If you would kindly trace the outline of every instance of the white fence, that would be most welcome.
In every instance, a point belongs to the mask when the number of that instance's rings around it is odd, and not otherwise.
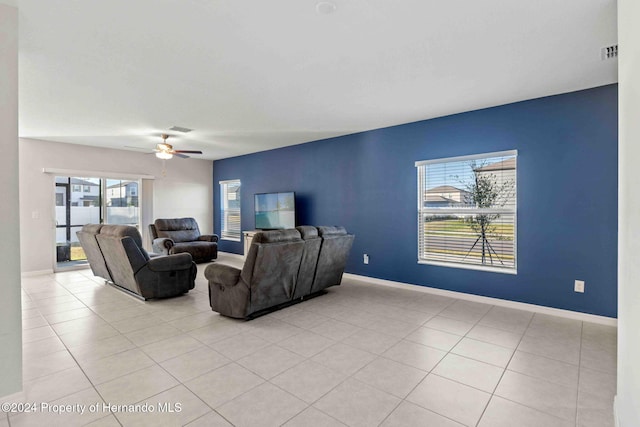
[[[107,207],[105,222],[111,224],[118,224],[137,225],[139,220],[139,207],[128,206],[126,207]],[[92,223],[100,223],[100,208],[96,207],[71,206],[71,225],[82,225]],[[61,225],[66,224],[66,208],[63,206],[56,206],[56,225]],[[66,228],[56,228],[56,242],[66,242]],[[71,232],[71,238],[70,243],[79,242],[75,233],[82,227],[72,227]]]

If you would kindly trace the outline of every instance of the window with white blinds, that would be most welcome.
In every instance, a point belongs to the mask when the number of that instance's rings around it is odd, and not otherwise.
[[[229,180],[227,181],[220,181],[221,225],[221,238],[226,240],[241,241],[241,223],[240,192],[241,184],[240,180]]]
[[[416,162],[418,182],[418,263],[495,271],[515,274],[517,269],[516,256],[517,178],[517,150],[485,154],[423,161]]]

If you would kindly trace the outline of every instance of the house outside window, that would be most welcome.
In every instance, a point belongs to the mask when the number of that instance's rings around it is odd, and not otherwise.
[[[227,181],[220,181],[220,196],[221,210],[221,239],[236,241],[241,241],[241,212],[240,205],[241,201],[240,194],[241,184],[240,180],[229,180]]]
[[[418,263],[517,274],[517,247],[516,243],[517,195],[516,179],[517,151],[509,151],[468,156],[430,160],[416,162],[418,181]]]

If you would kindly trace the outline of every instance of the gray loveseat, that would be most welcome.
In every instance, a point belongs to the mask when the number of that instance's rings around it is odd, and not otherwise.
[[[295,229],[259,232],[253,238],[251,247],[242,270],[223,264],[212,264],[205,269],[205,276],[209,282],[209,297],[212,310],[229,317],[240,318],[252,318],[278,307],[301,301],[321,293],[328,287],[340,284],[354,237],[342,227],[322,227],[302,226]]]
[[[217,235],[202,235],[195,218],[177,218],[173,219],[156,219],[154,223],[149,225],[150,235],[153,240],[152,244],[154,252],[165,255],[184,253],[189,253],[195,262],[208,262],[217,258],[218,247],[217,242],[219,238]]]
[[[189,254],[180,254],[168,256],[158,256],[151,258],[142,246],[141,235],[135,227],[122,225],[105,225],[87,224],[77,234],[94,274],[120,287],[145,299],[170,297],[183,294],[194,288],[197,269]]]

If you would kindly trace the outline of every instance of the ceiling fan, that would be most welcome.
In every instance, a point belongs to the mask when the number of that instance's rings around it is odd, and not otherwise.
[[[157,144],[154,150],[156,157],[165,160],[170,159],[174,156],[182,158],[188,158],[191,157],[184,154],[202,154],[202,151],[198,150],[174,150],[172,145],[166,142],[170,135],[166,134],[162,134],[161,137],[163,140],[163,142]]]

